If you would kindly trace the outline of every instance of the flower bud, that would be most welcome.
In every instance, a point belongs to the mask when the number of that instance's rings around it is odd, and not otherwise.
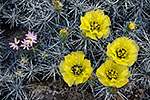
[[[61,2],[57,0],[53,0],[53,3],[56,11],[60,11],[62,7],[63,6]]]
[[[61,34],[59,34],[61,38],[63,41],[67,39],[68,33],[66,29],[61,29],[59,33]]]
[[[129,24],[129,26],[128,26],[130,30],[134,30],[136,28],[136,24],[130,21]]]

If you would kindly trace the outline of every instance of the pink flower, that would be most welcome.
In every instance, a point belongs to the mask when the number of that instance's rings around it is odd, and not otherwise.
[[[28,51],[30,46],[29,47],[29,43],[28,40],[23,39],[25,40],[20,42],[24,43],[20,46],[24,48],[22,49],[26,49],[26,47]]]
[[[20,41],[19,39],[18,42],[16,38],[14,38],[15,43],[10,43],[8,44],[12,46],[9,47],[17,50],[18,50],[18,45]]]
[[[27,40],[30,45],[31,45],[32,47],[33,43],[38,43],[36,42],[37,38],[37,35],[34,35],[34,32],[30,33],[32,32],[28,31],[28,34],[25,34],[26,38],[27,39],[29,40]]]

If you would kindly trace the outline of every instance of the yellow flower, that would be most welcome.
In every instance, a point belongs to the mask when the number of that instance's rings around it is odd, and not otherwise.
[[[128,25],[129,29],[131,29],[132,30],[136,28],[136,24],[130,21],[129,26]]]
[[[128,66],[132,66],[136,60],[138,55],[139,47],[136,43],[136,42],[126,37],[119,37],[121,38],[117,38],[113,43],[110,44],[110,42],[107,47],[107,55],[113,59],[117,64]]]
[[[99,10],[94,11],[90,11],[86,13],[84,17],[80,16],[82,17],[80,18],[81,22],[80,28],[83,32],[85,35],[86,36],[91,38],[95,40],[97,40],[97,38],[101,38],[102,36],[106,38],[107,38],[110,32],[110,28],[109,27],[111,24],[110,18],[106,15],[105,16],[103,11],[98,9]]]
[[[76,52],[72,52],[72,53],[67,55],[66,57],[65,55],[65,61],[62,60],[59,67],[60,72],[62,75],[65,82],[70,86],[74,85],[72,84],[78,85],[78,84],[86,82],[91,74],[93,70],[91,66],[90,60],[88,60],[84,59],[85,56],[83,52],[82,51],[78,51]]]
[[[108,59],[107,58],[106,62],[99,67],[96,72],[96,76],[97,76],[99,81],[104,85],[107,86],[111,86],[119,88],[123,86],[128,83],[129,80],[128,79],[130,75],[130,73],[128,67],[124,66],[122,66],[113,62],[112,60]]]

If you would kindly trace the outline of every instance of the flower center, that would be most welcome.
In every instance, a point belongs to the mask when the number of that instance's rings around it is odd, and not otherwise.
[[[78,75],[82,73],[83,69],[83,67],[78,65],[74,65],[71,69],[75,75]]]
[[[118,48],[116,52],[118,57],[121,58],[125,58],[126,54],[127,54],[127,50],[123,48],[119,48],[119,50]]]
[[[99,33],[100,29],[100,24],[99,26],[98,22],[92,21],[94,22],[90,22],[90,29],[93,33],[94,30],[97,30]]]
[[[110,70],[106,71],[106,74],[109,79],[116,79],[118,75],[118,72],[117,71],[113,69],[108,69]]]
[[[29,41],[32,41],[32,38],[29,38]]]
[[[17,45],[17,43],[14,43],[14,45]]]
[[[25,43],[25,46],[27,46],[27,43]]]

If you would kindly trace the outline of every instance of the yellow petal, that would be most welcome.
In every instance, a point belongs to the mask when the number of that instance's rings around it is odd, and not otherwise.
[[[81,16],[80,21],[81,19],[81,23],[80,28],[82,30],[86,29],[84,30],[88,31],[90,26],[88,20],[87,22],[87,18],[86,20],[85,18]]]
[[[86,33],[86,36],[91,38],[95,40],[97,40],[96,35],[92,33],[88,33],[90,32]]]
[[[73,78],[73,75],[66,73],[62,73],[63,78],[64,80],[69,86],[70,87],[73,85],[75,78]]]
[[[103,34],[102,31],[101,31],[97,33],[97,37],[100,38],[104,35]]]
[[[128,83],[129,80],[126,78],[124,78],[122,79],[117,82],[116,83],[116,87],[119,88],[120,88]]]

